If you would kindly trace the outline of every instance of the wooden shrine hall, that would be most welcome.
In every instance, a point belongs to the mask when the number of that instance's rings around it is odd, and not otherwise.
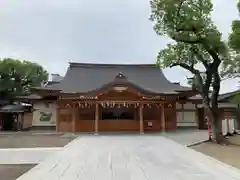
[[[142,133],[147,132],[174,131],[177,127],[177,111],[176,104],[184,104],[188,102],[195,104],[200,102],[189,98],[197,94],[197,92],[188,87],[184,87],[177,83],[173,83],[167,80],[162,71],[154,65],[142,64],[144,65],[134,64],[129,65],[109,64],[98,64],[76,63],[70,63],[65,76],[60,82],[47,85],[44,87],[38,87],[33,89],[32,93],[36,94],[41,97],[40,102],[56,104],[55,108],[56,116],[56,131],[63,132],[90,132],[94,133],[103,132],[138,132]]]

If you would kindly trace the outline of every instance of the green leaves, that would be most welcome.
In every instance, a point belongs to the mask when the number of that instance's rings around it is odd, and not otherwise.
[[[239,13],[240,11],[240,1],[238,0],[237,6]]]
[[[164,49],[160,51],[157,57],[157,63],[161,68],[169,67],[173,64],[183,63],[189,66],[191,66],[193,67],[200,62],[206,65],[210,63],[211,61],[211,56],[207,53],[206,49],[205,51],[201,45],[202,44],[191,44],[187,43],[179,42],[180,43],[170,44]]]
[[[224,66],[224,73],[227,74],[228,77],[239,77],[240,75],[240,20],[237,19],[232,22],[232,30],[230,34],[228,39],[228,43],[230,50],[231,59],[229,61],[228,59],[228,64],[225,63]],[[240,0],[238,0],[237,6],[239,13],[240,11]]]
[[[21,61],[9,58],[7,59],[0,60],[0,95],[2,99],[4,94],[9,96],[7,98],[27,93],[31,87],[36,86],[41,86],[41,83],[46,82],[48,79],[48,73],[39,65],[38,64],[27,61]]]
[[[229,44],[230,48],[231,48],[236,51],[239,52],[240,52],[240,20],[236,20],[232,22],[232,32],[229,37]]]
[[[152,11],[150,18],[154,23],[156,32],[160,35],[166,34],[171,37],[173,33],[183,32],[190,37],[195,36],[192,32],[197,33],[201,33],[205,31],[206,27],[207,27],[213,23],[210,18],[210,14],[212,10],[212,4],[210,0],[204,0],[200,1],[196,0],[152,0],[150,3]]]
[[[235,57],[229,50],[228,44],[222,40],[222,35],[217,28],[211,19],[211,14],[213,7],[211,0],[201,0],[203,1],[195,0],[152,0],[150,4],[152,12],[150,18],[154,23],[154,29],[158,35],[165,35],[174,40],[175,43],[169,45],[164,49],[159,52],[157,59],[157,63],[161,68],[169,67],[172,65],[176,65],[180,63],[187,65],[182,68],[189,66],[193,67],[197,64],[202,64],[205,68],[206,73],[214,61],[217,66],[222,63],[221,67],[223,68],[221,74],[225,76],[229,76],[229,73],[232,72]],[[191,68],[186,69],[193,73],[198,72],[197,69]],[[235,23],[235,27],[239,27],[237,23]],[[236,40],[236,45],[240,44]],[[215,67],[215,72],[218,68]]]

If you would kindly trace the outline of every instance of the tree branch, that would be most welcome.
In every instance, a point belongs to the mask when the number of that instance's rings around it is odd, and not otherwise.
[[[178,38],[174,35],[171,35],[170,37],[177,42],[181,42],[191,44],[200,44],[202,41],[200,38],[196,40],[184,39]]]
[[[214,80],[212,85],[213,87],[213,91],[211,99],[211,102],[213,110],[216,110],[218,107],[218,102],[217,104],[218,100],[218,97],[220,89],[220,77],[218,72],[215,72],[213,76],[215,78],[213,78]]]
[[[209,89],[212,83],[212,80],[213,74],[209,72],[205,73],[207,74],[206,79],[203,86],[203,93],[205,96],[209,96]]]
[[[183,5],[183,3],[187,0],[181,0],[179,4],[179,6],[177,12],[177,16],[180,16],[180,11]]]
[[[191,66],[187,65],[189,64],[181,63],[174,63],[170,65],[170,68],[177,66],[179,66],[193,73],[194,74],[200,74],[200,71],[196,69]]]
[[[203,57],[195,48],[191,48],[191,49],[196,56],[199,61],[201,61],[205,68],[208,69],[210,65],[209,64]]]
[[[217,51],[215,51],[210,47],[206,41],[203,41],[202,44],[205,49],[212,57],[214,61],[214,63],[217,63],[214,65],[220,65],[221,61],[217,53],[215,52]]]

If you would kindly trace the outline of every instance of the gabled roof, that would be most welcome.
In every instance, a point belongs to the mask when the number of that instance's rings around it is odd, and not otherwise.
[[[237,91],[234,91],[226,93],[219,95],[218,100],[221,102],[228,102],[234,99],[235,96],[240,93],[240,90],[235,90]]]
[[[65,93],[82,93],[93,92],[101,89],[110,85],[129,85],[139,89],[140,90],[151,93],[165,93],[174,94],[178,91],[189,91],[193,89],[181,86],[177,83],[173,83],[167,80],[163,73],[161,69],[157,68],[155,64],[125,64],[127,65],[119,64],[99,64],[77,63],[71,63],[64,78],[60,82],[59,84],[48,85],[43,89],[54,90],[60,90]],[[116,81],[116,76],[121,73],[126,79],[123,81]]]

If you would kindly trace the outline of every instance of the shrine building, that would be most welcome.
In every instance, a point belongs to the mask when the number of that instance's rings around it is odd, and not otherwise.
[[[33,102],[35,110],[33,113],[32,127],[42,127],[55,129],[59,132],[89,132],[93,133],[104,132],[152,132],[173,131],[181,127],[190,127],[201,128],[203,118],[202,108],[197,108],[197,104],[202,102],[197,98],[192,98],[198,93],[191,88],[182,86],[178,83],[172,83],[165,77],[161,69],[157,68],[155,64],[133,64],[129,65],[111,64],[70,63],[65,76],[61,81],[50,83],[43,87],[37,87],[32,90],[33,94],[28,97]]]

